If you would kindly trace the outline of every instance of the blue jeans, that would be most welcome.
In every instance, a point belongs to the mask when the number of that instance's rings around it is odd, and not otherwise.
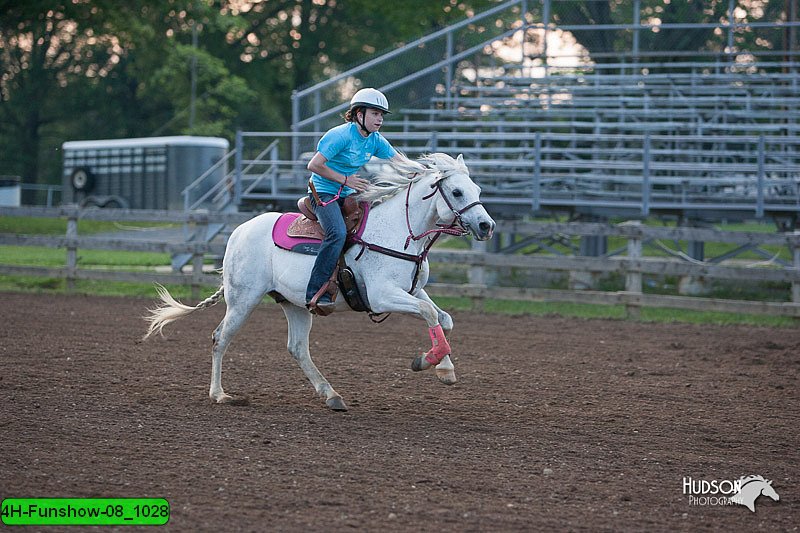
[[[330,278],[334,270],[345,244],[346,238],[346,228],[341,208],[342,199],[322,207],[318,206],[312,195],[311,203],[318,220],[325,234],[311,274],[306,293],[306,303],[310,302],[313,297]],[[319,195],[321,202],[330,201],[335,195],[323,193]],[[323,295],[319,301],[329,301],[329,296]]]

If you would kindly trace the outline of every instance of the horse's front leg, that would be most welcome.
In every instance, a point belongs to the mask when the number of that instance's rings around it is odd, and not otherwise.
[[[430,297],[423,289],[419,289],[416,294],[417,297],[433,305],[437,312],[438,320],[442,327],[445,337],[449,337],[454,326],[452,318],[449,314],[441,309]],[[435,368],[437,378],[443,383],[449,385],[455,384],[457,380],[455,373],[453,364],[450,355],[446,355]]]
[[[421,317],[427,323],[432,345],[432,349],[413,360],[412,369],[416,371],[426,370],[432,366],[436,366],[443,362],[444,358],[450,354],[450,347],[439,319],[438,308],[431,302],[413,296],[400,289],[379,293],[374,300],[371,298],[372,310],[377,313],[387,313],[394,312],[410,314]]]

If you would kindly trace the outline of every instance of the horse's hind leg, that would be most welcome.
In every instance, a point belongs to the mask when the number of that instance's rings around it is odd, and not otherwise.
[[[325,398],[327,407],[337,411],[344,411],[348,409],[341,397],[333,388],[317,368],[311,358],[309,348],[309,335],[312,324],[312,315],[305,309],[286,302],[281,304],[288,322],[288,349],[314,387],[318,395]]]
[[[237,291],[236,295],[228,298],[226,293],[227,310],[225,316],[212,335],[213,346],[212,351],[212,372],[209,393],[210,398],[218,403],[228,403],[233,401],[232,397],[224,392],[221,383],[222,362],[224,354],[233,338],[261,300],[263,294],[254,293],[246,294],[242,291]]]

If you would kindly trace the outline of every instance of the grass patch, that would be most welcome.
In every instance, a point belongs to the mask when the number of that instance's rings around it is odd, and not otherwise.
[[[617,320],[626,319],[627,314],[624,305],[614,305],[581,304],[566,302],[533,302],[487,299],[483,304],[483,312],[512,315],[553,316],[588,319],[610,319]],[[728,325],[745,325],[771,327],[797,327],[798,320],[788,317],[735,313],[642,307],[638,321],[657,323],[678,323]],[[473,309],[472,300],[468,298],[438,297],[434,300],[444,309],[450,311],[469,311]]]
[[[481,310],[492,313],[540,316],[552,315],[588,319],[626,319],[626,307],[560,302],[525,302],[488,299],[484,302]],[[797,327],[797,320],[788,317],[652,308],[642,308],[639,320],[644,322],[710,324],[728,325],[739,324],[774,327]],[[138,270],[170,265],[170,254],[78,249],[78,267]],[[3,264],[21,266],[64,267],[66,262],[66,250],[42,247],[0,246],[0,256]],[[92,295],[155,298],[156,294],[152,284],[87,280],[75,280],[73,293]],[[746,285],[717,283],[713,285],[712,295],[719,298],[762,299],[778,300],[788,298],[790,286],[784,283]],[[48,218],[0,217],[0,233],[64,235],[66,231],[66,220]],[[58,294],[67,292],[65,279],[0,274],[0,291]],[[139,222],[124,225],[114,222],[81,220],[79,224],[79,234],[93,234],[135,228],[171,227],[175,224]],[[460,265],[432,265],[432,279],[438,282],[463,283],[467,278],[468,267]],[[678,278],[644,276],[644,292],[674,294]],[[467,298],[443,298],[435,299],[446,310],[466,311],[473,309],[473,301]],[[624,275],[612,274],[599,280],[599,290],[621,290],[624,286]],[[520,286],[533,286],[528,278],[527,269],[502,269],[497,274],[515,279]],[[471,249],[470,240],[463,238],[442,238],[438,246],[450,249]],[[723,226],[728,230],[770,232],[775,230],[766,224],[732,224]],[[191,301],[191,287],[178,285],[167,287],[175,297],[187,302]],[[567,288],[566,276],[541,280],[551,288]],[[646,245],[645,255],[667,255],[662,251]],[[705,248],[708,256],[718,255],[723,249],[711,248],[711,243]],[[625,241],[609,239],[609,249],[624,245]],[[203,287],[200,294],[207,296],[213,292],[212,287]],[[686,243],[663,243],[675,249],[680,245],[685,250]],[[567,242],[553,245],[568,253]],[[741,258],[762,259],[754,255]]]
[[[0,233],[5,233],[35,235],[66,235],[67,220],[60,218],[45,218],[0,216]],[[163,228],[177,227],[177,224],[141,221],[124,223],[111,221],[78,220],[78,234],[92,234],[136,229]]]
[[[153,284],[149,283],[121,282],[116,282],[96,280],[75,280],[74,289],[70,294],[77,294],[101,296],[134,297],[156,298],[157,294]],[[0,291],[13,292],[24,292],[42,294],[67,294],[66,280],[59,278],[47,278],[31,276],[18,276],[0,275]],[[171,285],[167,288],[173,296],[180,299],[191,300],[191,287],[180,285]],[[214,290],[210,287],[205,287],[200,290],[202,295],[210,295]]]
[[[482,306],[483,312],[512,315],[551,316],[586,319],[604,319],[621,320],[626,319],[626,307],[619,305],[602,305],[561,302],[533,302],[487,299]],[[769,327],[797,327],[797,321],[792,318],[761,315],[652,308],[641,308],[639,320],[643,322],[730,325],[745,325]],[[156,298],[155,287],[149,283],[114,282],[90,280],[75,280],[73,294],[126,297]],[[0,275],[0,291],[45,294],[67,294],[66,281],[59,278],[49,278]],[[471,311],[473,307],[472,299],[460,297],[435,297],[437,304],[447,311]],[[191,287],[180,285],[169,285],[168,289],[175,298],[187,302],[192,302]],[[201,298],[213,293],[213,287],[202,287]],[[273,301],[268,297],[263,301],[268,303]]]
[[[78,249],[78,267],[96,266],[101,267],[127,267],[138,268],[170,265],[170,255],[165,253],[113,251]],[[66,263],[66,249],[56,249],[44,247],[18,246],[0,246],[0,255],[3,259],[2,263],[7,265],[28,266],[63,267]]]

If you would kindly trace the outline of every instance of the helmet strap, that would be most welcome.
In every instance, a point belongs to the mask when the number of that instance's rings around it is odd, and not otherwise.
[[[370,133],[367,129],[365,123],[365,118],[367,107],[362,107],[362,117],[360,122],[359,123],[358,116],[358,111],[356,111],[356,115],[355,118],[356,122],[362,131],[369,137]]]

